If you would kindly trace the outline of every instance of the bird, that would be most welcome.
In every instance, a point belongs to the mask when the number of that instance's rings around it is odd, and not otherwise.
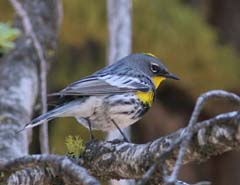
[[[179,80],[179,77],[170,72],[158,58],[152,54],[148,53],[134,53],[136,54],[131,54],[110,65],[103,68],[92,74],[72,83],[62,90],[56,93],[50,94],[50,96],[56,96],[59,100],[60,104],[46,113],[35,118],[25,125],[23,129],[34,127],[58,117],[75,117],[77,121],[90,130],[90,138],[94,139],[92,130],[110,131],[118,129],[125,141],[129,141],[122,131],[121,129],[127,127],[141,119],[146,112],[151,108],[156,95],[156,90],[165,79],[170,79]]]

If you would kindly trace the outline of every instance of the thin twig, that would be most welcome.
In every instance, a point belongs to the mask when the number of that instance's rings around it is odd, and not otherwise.
[[[207,181],[202,181],[200,182],[198,182],[190,185],[211,185],[211,182]]]
[[[222,90],[215,90],[204,93],[198,99],[193,112],[186,130],[185,129],[181,137],[184,138],[182,141],[180,150],[178,156],[178,157],[171,175],[167,178],[167,182],[165,182],[170,184],[176,182],[178,174],[179,174],[180,167],[182,166],[183,160],[185,155],[191,139],[193,134],[192,129],[193,127],[196,123],[201,111],[203,108],[203,107],[208,100],[214,98],[224,98],[232,100],[240,104],[240,97],[232,93],[227,92]]]
[[[197,125],[196,123],[200,113],[205,103],[210,99],[217,97],[221,97],[229,99],[240,104],[240,97],[233,93],[229,93],[225,91],[221,90],[213,90],[215,91],[210,91],[201,95],[198,99],[192,115],[187,128],[183,130],[179,138],[172,143],[167,150],[158,157],[156,159],[157,162],[152,165],[144,175],[143,178],[138,181],[138,185],[143,185],[149,180],[156,169],[157,165],[155,164],[161,164],[163,167],[164,160],[171,154],[174,149],[180,145],[182,145],[181,146],[177,160],[171,176],[170,177],[166,177],[165,175],[164,179],[166,184],[172,184],[177,181],[176,180],[179,170],[182,164],[183,158],[186,152],[186,150],[189,144],[189,142],[193,134],[194,133],[199,130],[199,129],[204,128],[212,124],[216,121],[224,121],[228,120],[231,116],[229,115],[233,115],[237,112],[234,112],[227,114],[217,116],[213,119],[208,120],[201,122],[200,121]]]
[[[150,178],[156,169],[157,165],[156,163],[152,165],[143,176],[139,181],[138,180],[136,184],[139,185],[143,185],[149,180],[147,179],[151,179]]]
[[[47,112],[47,94],[46,85],[47,67],[47,63],[45,58],[43,49],[33,29],[33,27],[29,17],[27,13],[20,2],[17,0],[10,0],[11,3],[14,9],[20,18],[21,18],[24,30],[26,34],[27,35],[31,38],[38,57],[40,61],[40,77],[41,97],[42,110],[41,113],[43,114]],[[49,153],[48,129],[48,126],[46,122],[40,126],[40,138],[41,152],[44,153]]]

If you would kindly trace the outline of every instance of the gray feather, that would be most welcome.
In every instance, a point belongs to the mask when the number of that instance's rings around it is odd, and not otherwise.
[[[114,86],[103,80],[96,77],[92,77],[90,78],[81,80],[74,83],[70,85],[55,95],[101,95],[105,94],[122,93],[132,92],[141,91],[148,91],[149,89],[149,87],[145,85],[139,83],[133,82],[127,87],[120,87]]]

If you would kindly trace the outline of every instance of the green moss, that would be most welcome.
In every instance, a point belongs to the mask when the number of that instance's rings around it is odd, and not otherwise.
[[[69,136],[66,138],[66,142],[65,142],[69,156],[70,154],[71,156],[76,158],[80,156],[80,155],[84,150],[83,140],[78,136]]]

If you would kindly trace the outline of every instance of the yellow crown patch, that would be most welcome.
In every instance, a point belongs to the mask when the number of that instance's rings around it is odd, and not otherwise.
[[[157,58],[154,54],[150,53],[143,53],[143,54],[154,57],[155,58]]]

